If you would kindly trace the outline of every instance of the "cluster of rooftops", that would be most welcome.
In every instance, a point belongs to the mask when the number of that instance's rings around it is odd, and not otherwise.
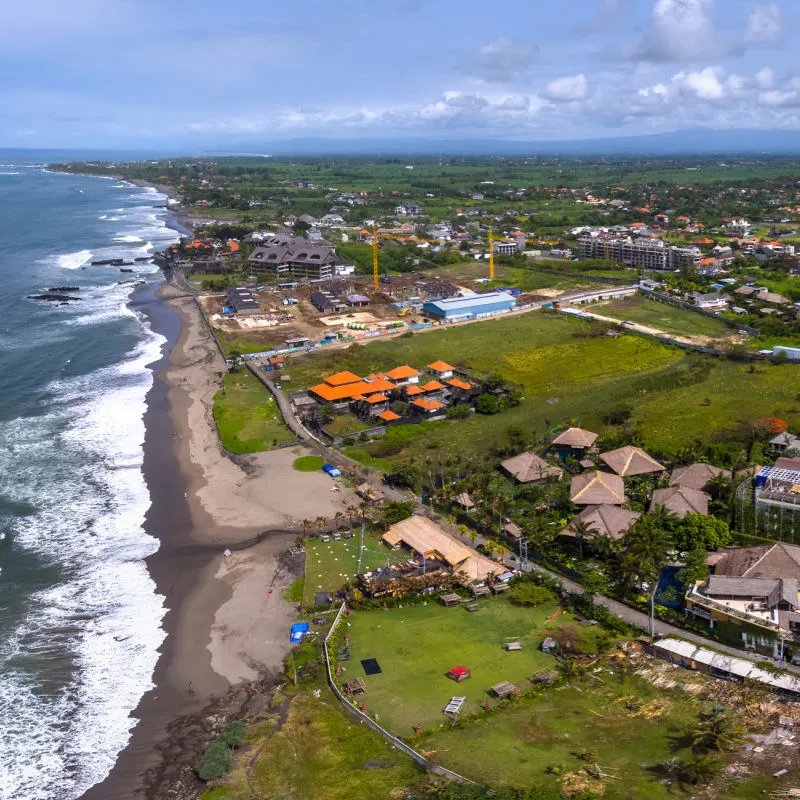
[[[340,372],[326,377],[323,382],[309,388],[308,393],[320,402],[333,404],[363,402],[369,405],[376,405],[389,402],[388,393],[402,392],[402,398],[423,411],[434,411],[445,408],[444,394],[469,393],[473,388],[471,384],[453,376],[455,368],[440,359],[426,366],[427,374],[408,365],[398,366],[386,372],[373,373],[363,378],[350,371]],[[376,415],[385,421],[395,421],[401,417],[388,409]],[[424,378],[431,378],[424,383]]]
[[[640,514],[621,507],[626,501],[624,478],[644,474],[666,473],[665,467],[639,447],[627,446],[601,453],[596,456],[610,471],[594,469],[595,461],[587,456],[593,453],[598,434],[572,426],[556,437],[550,446],[557,451],[569,451],[577,456],[585,471],[571,478],[570,494],[571,502],[585,507],[572,523],[584,522],[600,532],[616,539],[621,538],[634,522],[639,519]],[[705,463],[697,463],[672,470],[669,486],[655,490],[651,502],[651,510],[662,505],[681,519],[690,514],[707,515],[710,497],[703,490],[712,479],[721,474],[730,478],[730,472]],[[561,479],[563,472],[561,468],[550,463],[530,450],[501,462],[502,469],[521,484]],[[569,536],[573,532],[569,525],[565,532]]]

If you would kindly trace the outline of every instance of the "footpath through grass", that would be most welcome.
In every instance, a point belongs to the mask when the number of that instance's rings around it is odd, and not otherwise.
[[[223,387],[214,397],[213,414],[223,446],[231,453],[243,454],[274,449],[283,444],[294,441],[295,437],[283,422],[277,404],[272,396],[258,380],[247,371],[242,370],[223,375]]]
[[[731,334],[731,328],[718,320],[674,306],[654,301],[642,296],[636,295],[622,299],[590,306],[586,309],[591,312],[652,327],[673,334],[687,337],[700,336],[723,338]]]
[[[378,611],[355,611],[349,621],[351,659],[342,665],[345,670],[341,678],[360,677],[366,681],[367,693],[363,700],[371,714],[378,714],[382,724],[397,736],[408,737],[418,723],[425,729],[448,723],[442,711],[453,696],[468,697],[463,715],[477,713],[485,701],[498,702],[490,693],[491,686],[507,680],[524,690],[531,688],[530,676],[556,666],[554,657],[540,651],[539,646],[547,634],[558,626],[575,625],[570,616],[561,612],[555,601],[532,609],[514,606],[507,598],[500,596],[481,601],[478,612],[468,612],[464,607],[446,608],[433,599],[428,604]],[[458,683],[446,677],[447,671],[458,664],[470,670],[473,677]],[[359,661],[376,657],[382,670],[381,674],[366,676]],[[505,638],[518,637],[524,648],[520,651],[506,651],[503,646]]]

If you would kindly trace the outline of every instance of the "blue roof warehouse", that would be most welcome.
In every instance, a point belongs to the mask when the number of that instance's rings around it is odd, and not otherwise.
[[[424,313],[443,321],[451,322],[472,319],[504,313],[513,310],[516,306],[516,301],[512,296],[504,292],[490,292],[485,294],[471,293],[464,293],[458,297],[448,298],[424,303],[423,308]]]

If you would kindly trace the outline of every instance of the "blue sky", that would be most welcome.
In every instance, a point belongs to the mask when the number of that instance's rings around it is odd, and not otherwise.
[[[150,0],[24,0],[0,4],[0,147],[123,147],[188,146],[212,149],[305,137],[356,138],[434,137],[439,138],[567,139],[663,132],[689,127],[800,129],[800,64],[793,55],[789,34],[800,21],[800,3],[735,0],[511,0],[493,4],[474,0],[309,0],[296,4],[259,0],[195,0],[190,4]]]

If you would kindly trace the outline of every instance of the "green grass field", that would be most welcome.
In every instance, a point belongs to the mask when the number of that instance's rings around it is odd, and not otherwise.
[[[353,528],[354,534],[352,539],[324,543],[318,538],[309,538],[306,545],[305,588],[304,601],[313,606],[316,593],[322,591],[334,591],[339,589],[358,573],[360,530],[360,525]],[[361,572],[384,566],[388,558],[390,563],[407,559],[408,555],[402,552],[391,551],[380,542],[379,536],[366,531],[364,542],[365,549],[361,559]]]
[[[427,606],[418,605],[381,611],[355,611],[349,621],[351,659],[345,663],[342,678],[361,677],[366,681],[367,692],[363,701],[371,714],[378,714],[382,724],[397,736],[409,736],[417,723],[426,729],[448,722],[442,711],[453,696],[467,696],[463,715],[476,713],[487,699],[494,705],[498,700],[489,694],[492,685],[508,680],[523,690],[530,689],[529,676],[557,665],[554,657],[537,649],[548,631],[571,617],[561,613],[555,601],[532,609],[513,606],[508,599],[501,596],[480,601],[480,611],[468,613],[463,607],[447,608],[432,599]],[[473,677],[458,683],[446,677],[447,670],[460,664],[471,671]],[[360,660],[376,657],[383,672],[377,675],[365,676]],[[507,637],[519,637],[524,650],[508,652],[501,646]],[[555,613],[555,621],[547,621]]]
[[[662,691],[640,677],[613,675],[603,668],[597,678],[571,683],[565,688],[546,691],[534,699],[523,699],[462,729],[444,730],[424,738],[423,748],[434,751],[439,762],[472,779],[494,785],[536,786],[554,788],[561,786],[561,777],[548,773],[548,768],[561,768],[566,772],[583,773],[587,764],[577,757],[581,752],[592,751],[591,764],[598,763],[605,773],[616,777],[602,783],[606,800],[627,800],[631,798],[664,799],[695,794],[661,784],[644,766],[654,765],[676,754],[671,737],[690,728],[696,718],[699,703],[681,690]],[[631,700],[644,704],[662,703],[663,713],[652,719],[632,713],[625,706]],[[677,754],[686,756],[687,748],[681,748]]]
[[[231,453],[243,454],[274,449],[282,444],[294,441],[295,437],[284,424],[274,399],[259,381],[248,372],[240,371],[235,373],[227,373],[223,378],[223,388],[215,395],[213,414],[223,446]]]
[[[325,462],[322,457],[311,455],[313,456],[303,456],[296,459],[293,463],[293,468],[298,471],[303,472],[313,472],[321,469]]]
[[[661,303],[637,295],[606,303],[602,303],[587,307],[587,311],[623,320],[630,321],[653,327],[669,333],[684,336],[704,336],[718,338],[723,338],[729,335],[732,329],[721,322],[681,308]]]
[[[622,405],[629,406],[645,446],[656,448],[665,458],[698,439],[710,445],[737,430],[742,420],[774,415],[790,421],[790,426],[800,424],[797,365],[759,365],[752,373],[750,365],[698,356],[631,334],[613,338],[602,336],[586,339],[587,323],[538,311],[518,316],[435,330],[325,353],[321,352],[292,362],[288,367],[293,387],[306,388],[333,372],[348,370],[363,375],[407,363],[418,368],[440,358],[479,377],[495,371],[524,388],[521,405],[491,417],[475,414],[464,420],[394,427],[380,440],[368,445],[349,447],[348,455],[382,469],[399,460],[412,457],[423,459],[437,452],[479,454],[506,442],[508,428],[519,427],[530,437],[550,431],[554,425],[576,423],[602,434],[604,415]]]

